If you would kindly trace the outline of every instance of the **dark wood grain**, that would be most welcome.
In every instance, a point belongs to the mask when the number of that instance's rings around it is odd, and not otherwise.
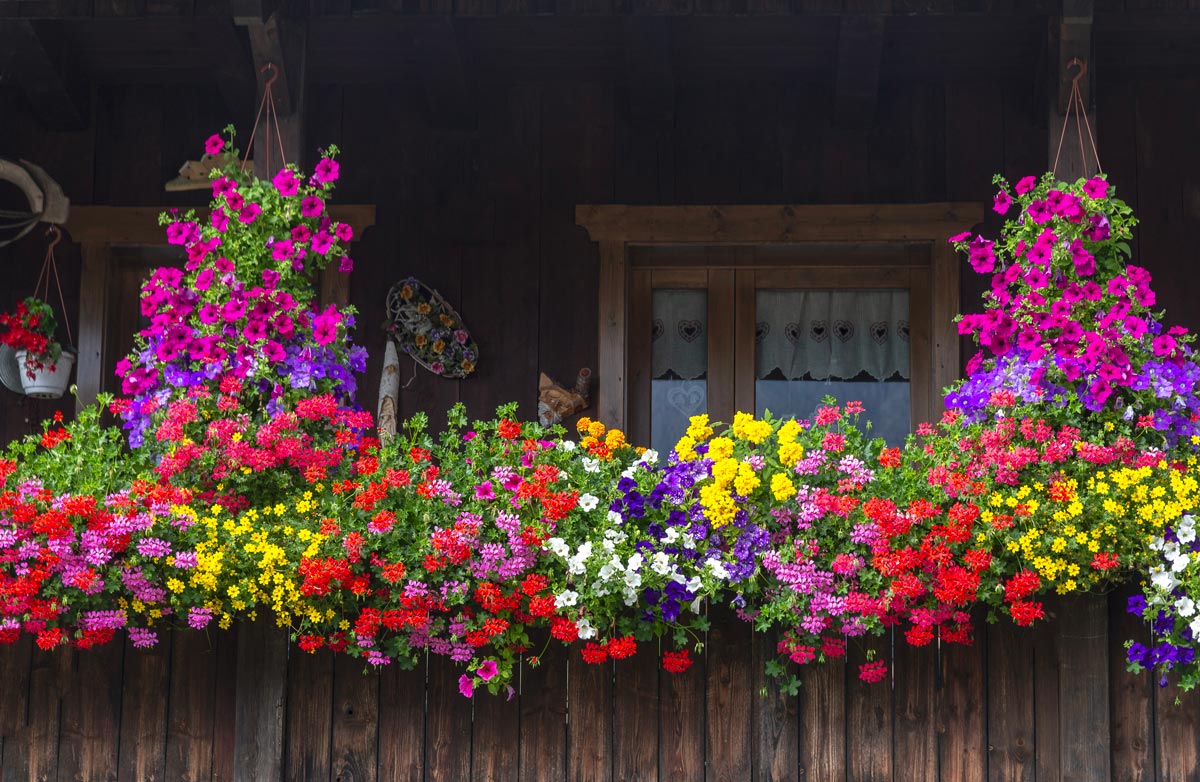
[[[801,780],[831,780],[835,782],[847,779],[847,735],[846,730],[847,708],[846,700],[848,667],[844,659],[829,660],[822,664],[809,664],[800,671],[801,681],[799,720],[800,745],[799,754]]]
[[[988,776],[987,727],[987,691],[986,687],[987,661],[987,629],[978,611],[973,617],[975,629],[973,643],[969,645],[943,644],[940,653],[940,670],[936,725],[941,779],[967,782],[984,782]]]
[[[705,745],[706,721],[705,699],[706,659],[705,655],[692,653],[693,665],[683,673],[661,672],[660,687],[659,778],[689,782],[703,780],[705,772],[703,752],[698,752],[697,748]]]
[[[378,673],[373,669],[364,670],[366,663],[361,659],[340,656],[335,660],[333,682],[332,769],[334,782],[374,782],[377,778],[377,757],[380,683]]]
[[[19,736],[26,730],[29,693],[30,661],[33,638],[26,633],[11,644],[0,645],[0,680],[3,684],[4,697],[0,702],[0,780],[16,775],[15,765],[17,756],[23,754],[18,744]]]
[[[235,780],[277,779],[282,777],[284,719],[286,711],[287,636],[267,615],[260,615],[256,621],[243,623],[238,629],[236,660],[238,679],[255,683],[253,688],[237,687],[235,701]]]
[[[122,664],[124,645],[120,638],[90,650],[73,652],[72,672],[66,682],[61,704],[58,746],[59,778],[117,781],[118,743],[112,739],[120,734]]]
[[[402,670],[397,663],[387,667],[380,675],[378,779],[402,782],[420,782],[424,779],[426,732],[426,665],[423,656],[416,669]]]
[[[1154,676],[1132,674],[1126,670],[1126,642],[1151,643],[1149,627],[1141,618],[1130,614],[1126,609],[1128,597],[1137,590],[1130,587],[1114,591],[1108,598],[1109,622],[1108,654],[1111,710],[1110,736],[1111,768],[1112,779],[1122,782],[1143,782],[1156,779],[1154,708]]]
[[[1066,758],[1069,753],[1083,751],[1069,748],[1064,742],[1067,732],[1079,729],[1071,726],[1080,704],[1077,696],[1063,694],[1073,680],[1078,687],[1080,676],[1087,668],[1071,670],[1064,657],[1068,646],[1076,646],[1071,654],[1080,655],[1078,640],[1064,641],[1064,632],[1079,632],[1079,623],[1073,623],[1074,630],[1064,631],[1063,615],[1084,609],[1078,597],[1066,602],[1055,593],[1043,596],[1044,609],[1047,618],[1031,628],[1014,629],[1013,632],[1029,635],[1034,655],[1033,686],[1034,700],[1036,778],[1086,779],[1088,776],[1066,776]],[[1101,750],[1105,739],[1086,739]],[[1093,650],[1081,653],[1086,655],[1103,656],[1103,652]],[[1076,702],[1068,707],[1073,698]]]
[[[513,689],[512,693],[502,692],[498,696],[482,693],[474,701],[474,718],[472,728],[472,782],[514,782],[519,778],[520,732],[520,700]]]
[[[568,690],[566,657],[567,649],[553,642],[536,667],[526,666],[522,673],[521,696],[521,720],[520,747],[538,748],[533,756],[522,755],[519,776],[521,782],[558,782],[566,777],[567,697]],[[546,642],[535,637],[533,648],[542,649]]]
[[[751,692],[752,764],[755,781],[795,780],[799,778],[799,697],[781,692],[776,680],[766,673],[766,663],[776,657],[776,634],[756,632],[752,634],[750,662]]]
[[[568,689],[569,695],[567,737],[567,779],[573,782],[608,782],[613,779],[613,750],[614,720],[618,717],[614,710],[613,679],[613,664],[609,662],[594,665],[586,663],[575,653],[568,660]]]
[[[895,674],[895,662],[892,656],[889,635],[879,640],[871,639],[870,647],[848,644],[848,671],[846,693],[846,742],[848,779],[866,781],[891,780],[893,771],[892,734],[893,703],[892,678]],[[867,648],[875,648],[874,660],[882,660],[888,665],[888,678],[878,683],[866,682],[859,678],[860,666],[868,661]]]
[[[326,648],[309,654],[292,645],[288,665],[286,733],[284,768],[288,780],[328,780],[331,776],[331,742],[334,707],[334,654]]]
[[[740,782],[751,777],[753,749],[752,718],[757,693],[753,690],[752,659],[752,628],[728,610],[712,611],[713,626],[709,633],[706,658],[706,779],[722,782]]]
[[[613,691],[614,722],[613,727],[613,777],[626,782],[648,782],[658,779],[658,761],[660,749],[661,707],[659,698],[660,674],[659,660],[653,643],[643,643],[634,657],[619,662],[615,665]]]
[[[168,696],[168,717],[165,772],[166,779],[184,782],[198,782],[212,778],[217,672],[217,656],[215,648],[216,634],[192,630],[176,630],[172,645],[170,686]],[[232,715],[222,715],[223,720]]]
[[[430,655],[429,662],[428,702],[428,731],[425,749],[426,779],[432,782],[454,782],[471,778],[472,701],[459,693],[458,678],[465,673],[465,667],[457,665],[444,656]],[[489,697],[482,693],[477,697]]]
[[[135,649],[126,638],[125,643],[119,735],[119,779],[123,781],[165,782],[165,777],[169,698],[165,696],[169,692],[175,633],[165,629],[160,634],[159,645],[150,649]]]
[[[936,728],[936,688],[938,672],[938,648],[933,644],[923,647],[912,647],[898,633],[896,639],[894,669],[894,711],[893,764],[895,779],[937,779],[939,774],[938,735]]]
[[[987,696],[988,778],[991,782],[1032,782],[1035,778],[1034,652],[1031,632],[1022,632],[1006,620],[987,627]]]

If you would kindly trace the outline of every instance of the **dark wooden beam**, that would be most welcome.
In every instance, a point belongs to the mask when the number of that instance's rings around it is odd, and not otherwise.
[[[669,17],[644,17],[627,17],[622,20],[624,47],[623,53],[626,85],[631,117],[636,124],[657,128],[668,128],[673,125],[675,113],[675,78],[673,62],[673,45],[674,39],[672,21]]]
[[[254,21],[265,22],[278,10],[281,4],[281,0],[230,0],[232,16],[240,24],[247,24]]]
[[[837,127],[848,129],[863,129],[872,126],[877,104],[881,61],[886,21],[885,16],[873,15],[845,15],[840,21],[834,109],[834,122]]]
[[[51,130],[78,130],[88,124],[91,91],[75,60],[70,46],[57,26],[51,23],[11,19],[0,19],[0,86],[15,86],[23,92],[41,123]]]
[[[412,35],[412,44],[418,73],[426,98],[431,124],[437,127],[467,130],[475,128],[477,121],[472,89],[468,80],[453,20],[448,17],[434,17]]]
[[[248,31],[254,67],[257,74],[260,95],[270,77],[262,70],[269,64],[275,66],[275,76],[272,86],[276,112],[281,116],[293,114],[293,105],[297,100],[296,89],[292,83],[296,78],[295,69],[302,54],[297,48],[303,49],[303,35],[298,39],[284,28],[298,26],[290,20],[286,20],[277,12],[265,21],[252,17],[233,17],[236,23],[245,27]]]

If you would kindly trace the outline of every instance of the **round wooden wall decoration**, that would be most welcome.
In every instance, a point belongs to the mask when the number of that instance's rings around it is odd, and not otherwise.
[[[394,284],[387,294],[386,305],[388,316],[387,330],[396,343],[400,351],[412,357],[415,362],[436,375],[449,378],[465,378],[474,372],[478,359],[478,347],[458,312],[437,292],[415,278],[411,277]]]

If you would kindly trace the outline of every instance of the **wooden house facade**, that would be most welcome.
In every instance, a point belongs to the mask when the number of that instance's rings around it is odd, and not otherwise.
[[[482,350],[476,374],[452,381],[406,365],[399,414],[439,414],[460,400],[479,417],[514,399],[524,419],[536,416],[538,373],[570,381],[582,366],[598,370],[591,414],[649,436],[645,301],[661,286],[705,289],[711,318],[729,320],[709,347],[710,407],[723,417],[753,401],[753,373],[733,345],[755,331],[733,304],[778,281],[890,279],[926,319],[914,329],[912,420],[936,413],[937,390],[956,377],[966,355],[948,319],[975,304],[986,283],[945,248],[944,236],[979,225],[995,231],[992,178],[1045,172],[1055,156],[1072,56],[1088,61],[1085,93],[1104,171],[1140,217],[1133,255],[1154,274],[1160,304],[1177,323],[1200,328],[1194,232],[1200,222],[1200,7],[1185,0],[310,0],[0,0],[0,155],[34,161],[57,179],[77,210],[58,255],[71,321],[83,324],[79,385],[85,394],[112,388],[112,368],[137,324],[132,305],[143,272],[167,256],[152,235],[155,210],[204,205],[205,192],[166,192],[164,183],[229,121],[248,136],[265,61],[282,63],[286,153],[306,167],[325,144],[341,147],[339,203],[364,207],[348,290],[340,293],[359,309],[357,340],[371,351],[360,400],[374,410],[383,351],[384,292],[397,280],[413,275],[445,295],[467,320]],[[595,668],[561,655],[523,669],[516,697],[461,699],[449,662],[365,675],[354,661],[290,651],[283,635],[254,623],[212,635],[180,630],[153,652],[115,643],[98,650],[41,652],[27,640],[0,650],[0,780],[855,780],[1200,780],[1200,698],[1125,672],[1123,641],[1147,635],[1117,594],[1052,603],[1053,620],[1034,632],[985,623],[969,648],[887,646],[894,674],[884,685],[864,685],[839,664],[807,671],[799,696],[782,695],[761,671],[774,646],[734,617],[715,611],[704,659],[681,677],[660,673],[652,656]],[[46,241],[37,231],[1,251],[0,303],[6,306],[31,291]],[[0,439],[31,432],[57,406],[0,391]]]

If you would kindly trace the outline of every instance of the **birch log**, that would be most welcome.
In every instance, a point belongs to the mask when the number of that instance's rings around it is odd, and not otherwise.
[[[400,372],[398,354],[393,340],[389,338],[386,344],[384,361],[379,390],[379,402],[377,420],[380,443],[387,443],[396,434],[399,385]]]

